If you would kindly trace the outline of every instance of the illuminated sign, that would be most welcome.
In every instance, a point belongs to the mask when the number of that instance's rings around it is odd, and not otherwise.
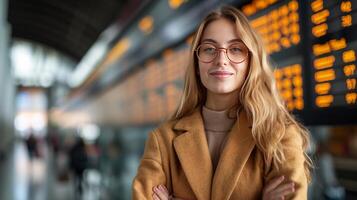
[[[247,15],[252,25],[262,37],[266,48],[276,65],[275,76],[278,89],[289,110],[294,112],[307,124],[328,124],[357,123],[357,78],[356,67],[357,35],[357,3],[350,0],[339,1],[323,0],[312,0],[308,1],[292,0],[268,1],[264,4],[254,0],[241,6],[241,10]],[[296,69],[300,73],[291,73]]]
[[[297,1],[291,1],[288,3],[280,6],[270,10],[268,13],[260,16],[251,20],[251,24],[258,32],[262,37],[265,43],[267,51],[270,53],[274,53],[298,44],[302,38],[299,33],[300,29],[299,20],[299,16],[298,11],[299,5]],[[243,8],[243,12],[250,14],[250,11],[244,10]]]
[[[309,12],[311,23],[311,34],[310,38],[311,42],[313,55],[312,57],[313,67],[311,68],[312,74],[312,85],[315,89],[312,94],[313,109],[328,111],[330,109],[341,109],[346,108],[357,113],[356,94],[356,74],[355,70],[356,60],[356,39],[352,34],[356,29],[356,2],[348,1],[335,1],[335,2],[319,0],[315,0],[310,2]],[[357,114],[351,114],[350,116],[357,120]]]
[[[302,66],[299,64],[293,64],[295,65],[284,66],[277,69],[274,72],[275,77],[277,82],[277,86],[280,93],[286,103],[288,109],[292,111],[293,110],[303,110],[304,106],[303,95],[303,87],[302,70]]]
[[[140,67],[139,70],[130,75],[127,79],[115,87],[114,90],[119,92],[113,92],[106,98],[117,99],[116,103],[120,108],[121,112],[115,118],[123,124],[147,124],[159,122],[169,118],[177,108],[183,89],[183,83],[184,73],[186,69],[189,49],[187,44],[184,44],[184,48],[180,48],[175,50],[171,49],[166,49],[159,58],[149,60]]]

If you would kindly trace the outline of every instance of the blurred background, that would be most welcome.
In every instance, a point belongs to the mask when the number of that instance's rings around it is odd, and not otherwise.
[[[248,17],[252,25],[261,35],[274,65],[278,88],[289,110],[310,129],[312,142],[308,152],[316,163],[309,191],[309,199],[357,199],[357,91],[356,87],[357,15],[357,2],[350,0],[193,0],[76,0],[0,0],[0,199],[8,200],[115,199],[131,199],[131,183],[136,172],[148,133],[172,114],[178,103],[183,87],[183,81],[192,35],[198,24],[207,13],[223,4],[233,5],[242,10]]]

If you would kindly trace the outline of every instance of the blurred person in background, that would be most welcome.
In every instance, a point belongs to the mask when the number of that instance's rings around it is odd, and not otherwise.
[[[315,157],[316,161],[315,162],[316,167],[314,171],[316,179],[311,184],[312,193],[311,196],[312,199],[338,200],[342,200],[346,198],[346,193],[344,189],[340,184],[337,178],[334,161],[333,160],[333,156],[330,151],[328,143],[332,134],[326,129],[322,129],[322,130],[314,132],[313,137],[316,144],[316,148]]]
[[[38,142],[32,130],[31,129],[28,137],[25,142],[26,144],[26,145],[28,152],[30,160],[31,160],[35,159],[33,158],[39,156],[38,147]]]
[[[51,132],[50,133],[47,138],[48,143],[52,149],[54,157],[57,158],[57,155],[60,149],[60,140],[57,132],[53,131]]]
[[[88,157],[84,141],[81,137],[78,137],[74,145],[73,146],[69,151],[69,161],[70,167],[74,174],[74,180],[76,192],[76,198],[80,198],[82,194],[83,188],[82,189],[83,178],[83,174],[86,169],[88,165]]]
[[[133,192],[133,199],[197,199],[201,200],[214,199],[297,199],[302,200],[307,198],[307,188],[310,177],[310,171],[311,161],[305,152],[309,139],[307,130],[288,112],[277,90],[268,56],[264,48],[264,44],[250,25],[246,17],[238,10],[232,7],[226,6],[209,14],[200,25],[194,37],[190,53],[190,61],[186,73],[184,90],[180,104],[172,119],[162,125],[151,133],[146,143],[145,151],[132,186]]]

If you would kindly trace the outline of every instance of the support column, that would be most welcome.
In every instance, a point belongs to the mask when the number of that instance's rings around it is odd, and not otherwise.
[[[14,78],[11,66],[10,59],[9,42],[10,44],[10,27],[7,21],[8,0],[0,0],[0,100],[0,133],[1,137],[0,144],[0,158],[9,149],[11,144],[14,139],[14,107],[15,87]]]

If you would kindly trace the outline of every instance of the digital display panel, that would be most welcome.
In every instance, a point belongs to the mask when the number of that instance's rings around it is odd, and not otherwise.
[[[310,38],[312,42],[312,80],[314,108],[324,108],[350,106],[356,106],[357,101],[356,84],[356,53],[357,45],[356,36],[357,12],[357,2],[347,1],[312,1],[310,4],[309,14],[311,22],[311,31]]]
[[[277,81],[277,86],[282,97],[285,101],[288,109],[298,115],[305,124],[315,125],[322,124],[334,124],[357,123],[357,98],[356,87],[357,83],[356,62],[357,40],[357,2],[349,1],[317,0],[304,1],[300,0],[253,0],[238,7],[248,16],[252,25],[262,37],[268,51],[276,67],[274,74]]]
[[[122,125],[126,125],[130,124],[135,125],[152,124],[160,122],[169,118],[177,108],[183,89],[183,81],[187,63],[187,59],[189,55],[189,42],[178,45],[178,47],[171,49],[167,49],[155,58],[149,60],[142,64],[137,70],[127,77],[124,81],[117,85],[109,92],[105,93],[99,101],[98,105],[93,107],[100,107],[100,102],[106,102],[106,108],[110,108],[110,110],[106,110],[102,108],[95,110],[99,117],[101,116],[107,119],[95,119],[98,121],[104,121],[108,122],[112,119],[116,119],[116,124]],[[117,110],[121,111],[110,114],[113,110]],[[115,104],[110,104],[113,99],[115,99]]]

